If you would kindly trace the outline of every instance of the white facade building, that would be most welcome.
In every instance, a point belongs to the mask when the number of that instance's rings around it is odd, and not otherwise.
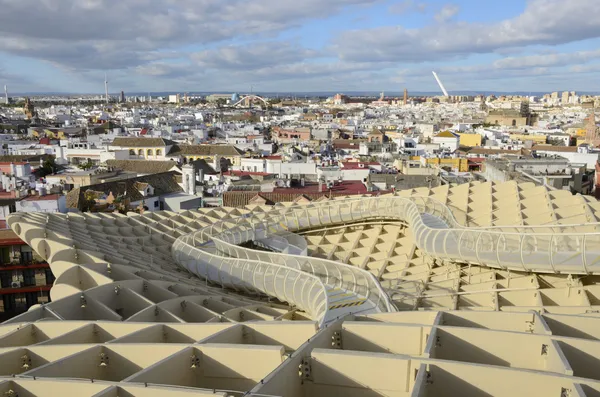
[[[460,137],[456,134],[449,131],[444,131],[434,136],[432,140],[434,144],[438,144],[442,150],[446,150],[452,152],[456,151],[459,146]]]

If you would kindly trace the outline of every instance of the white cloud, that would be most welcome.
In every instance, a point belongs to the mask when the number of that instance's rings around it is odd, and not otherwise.
[[[284,42],[271,41],[269,42],[260,42],[247,45],[227,46],[192,54],[191,58],[203,67],[228,70],[255,70],[271,66],[285,65],[306,60],[318,56],[316,51],[307,49],[290,43]]]
[[[403,0],[395,3],[389,6],[388,11],[393,14],[399,15],[403,15],[416,12],[419,13],[423,13],[427,10],[428,6],[426,2],[415,0]]]
[[[203,45],[238,38],[249,38],[271,35],[301,24],[307,20],[322,18],[336,14],[348,7],[370,6],[381,0],[304,0],[300,1],[286,0],[85,0],[0,0],[0,51],[12,54],[46,60],[77,69],[117,69],[136,66],[145,63],[149,53],[170,50],[189,45]]]
[[[341,58],[350,61],[368,59],[386,61],[397,61],[418,62],[432,60],[438,61],[464,58],[473,54],[491,53],[507,48],[535,45],[556,45],[600,37],[600,2],[596,0],[530,0],[524,12],[519,16],[492,24],[460,22],[450,22],[413,29],[407,29],[401,26],[388,26],[369,29],[342,32],[334,41],[333,48]]]
[[[446,4],[440,11],[434,15],[434,19],[439,22],[445,22],[450,20],[456,15],[457,15],[460,9],[457,5],[453,4]]]
[[[569,69],[570,73],[583,72],[596,66],[587,64],[600,57],[600,51],[556,52],[551,46],[600,37],[600,0],[529,0],[522,14],[496,23],[484,23],[457,21],[458,5],[447,4],[434,15],[429,4],[421,0],[398,0],[386,9],[394,15],[430,12],[429,25],[418,28],[387,26],[358,30],[337,30],[332,41],[319,37],[310,38],[321,50],[307,49],[300,44],[304,37],[293,40],[293,28],[316,19],[326,19],[351,7],[366,7],[385,4],[385,0],[226,0],[79,0],[0,0],[0,53],[36,59],[55,65],[81,81],[102,79],[107,69],[114,85],[127,89],[137,86],[152,89],[181,87],[218,90],[257,84],[264,89],[327,90],[346,86],[350,89],[381,90],[415,82],[433,83],[429,68],[410,66],[416,63],[430,63],[436,71],[450,76],[463,84],[471,80],[484,81],[561,76]],[[466,66],[443,66],[442,62],[477,58],[481,54],[491,54],[502,59]]]

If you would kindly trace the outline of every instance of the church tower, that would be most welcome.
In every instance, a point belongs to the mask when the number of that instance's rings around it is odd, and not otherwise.
[[[597,133],[598,129],[596,125],[595,114],[595,109],[593,109],[590,114],[586,120],[585,124],[586,132],[586,142],[595,145],[598,139],[598,135]]]
[[[192,195],[196,194],[195,167],[191,164],[183,165],[182,169],[183,189],[185,193]]]

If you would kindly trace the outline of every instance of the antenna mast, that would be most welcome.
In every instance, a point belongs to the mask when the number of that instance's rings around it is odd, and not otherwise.
[[[105,99],[107,105],[109,103],[108,86],[107,74],[105,72]]]

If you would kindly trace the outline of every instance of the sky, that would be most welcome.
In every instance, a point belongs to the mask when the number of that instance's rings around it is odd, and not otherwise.
[[[430,71],[436,71],[449,91],[495,91],[548,92],[556,90],[600,91],[600,0],[592,0],[382,0],[0,0],[0,86],[6,84],[11,92],[103,93],[106,72],[111,92],[205,91],[248,92],[252,86],[255,92],[370,91],[439,91]]]

